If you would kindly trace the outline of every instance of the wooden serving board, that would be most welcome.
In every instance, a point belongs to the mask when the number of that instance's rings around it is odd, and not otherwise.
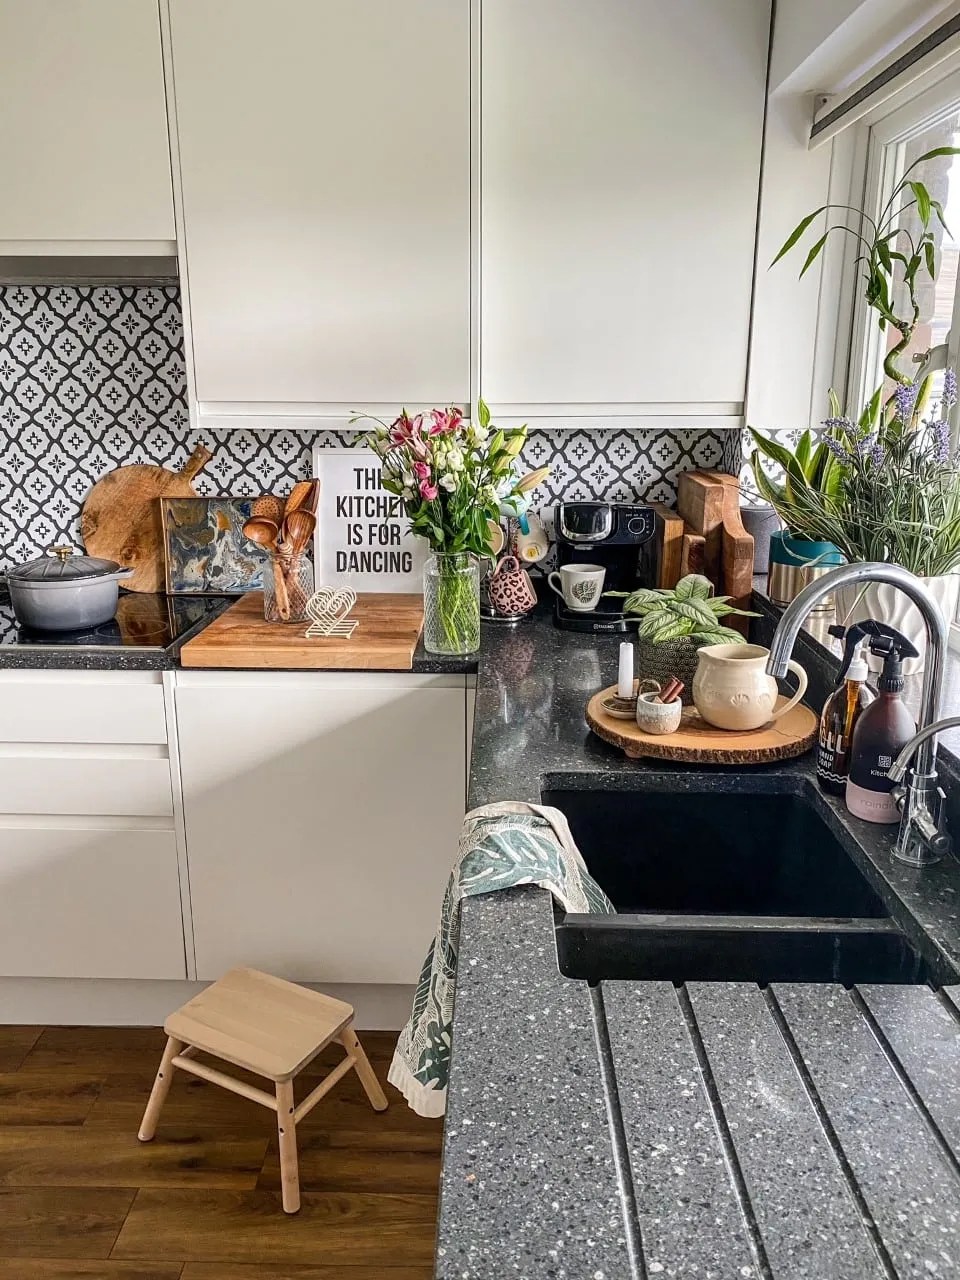
[[[163,535],[159,499],[163,497],[197,497],[191,481],[213,455],[202,444],[194,451],[182,471],[176,472],[160,466],[136,464],[121,467],[107,474],[93,486],[84,503],[81,521],[81,532],[86,552],[118,563],[134,570],[133,576],[123,582],[125,589],[142,592],[164,591]]]
[[[813,746],[817,736],[818,718],[811,710],[800,703],[779,720],[759,729],[748,732],[734,732],[717,729],[704,721],[693,706],[684,710],[678,731],[667,735],[653,735],[642,732],[636,724],[612,717],[602,707],[602,701],[616,691],[615,685],[594,695],[586,708],[586,720],[592,731],[605,741],[623,750],[628,758],[650,757],[686,763],[737,765],[761,764],[795,757],[803,754]],[[788,700],[780,697],[778,705]]]
[[[248,592],[181,649],[180,660],[184,668],[268,669],[295,669],[410,670],[423,622],[423,597],[411,594],[360,594],[350,615],[360,623],[349,639],[341,637],[304,637],[308,623],[269,623],[264,620],[262,591]]]

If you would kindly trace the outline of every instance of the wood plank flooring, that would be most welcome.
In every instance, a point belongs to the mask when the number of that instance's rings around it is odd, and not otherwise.
[[[415,1116],[385,1078],[396,1035],[365,1032],[360,1036],[392,1104],[385,1113],[374,1113],[351,1072],[299,1127],[302,1210],[294,1218],[281,1212],[275,1118],[263,1108],[178,1071],[153,1144],[139,1144],[136,1133],[163,1046],[163,1033],[156,1029],[0,1027],[0,1280],[428,1280],[432,1275],[442,1125]],[[341,1055],[330,1049],[297,1082],[302,1097]]]

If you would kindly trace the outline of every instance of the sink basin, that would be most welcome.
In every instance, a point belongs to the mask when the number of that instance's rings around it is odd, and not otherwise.
[[[688,779],[685,791],[667,790],[652,777],[638,790],[581,790],[554,780],[542,793],[543,802],[564,811],[590,872],[610,897],[619,914],[608,916],[557,913],[558,964],[564,975],[594,983],[609,979],[691,981],[882,983],[942,983],[958,980],[935,960],[930,964],[890,918],[884,904],[818,810],[815,797],[782,793],[773,779],[769,791],[717,792],[714,778]]]
[[[809,800],[796,795],[653,790],[615,791],[550,788],[543,791],[543,802],[564,811],[590,872],[622,913],[707,913],[799,917],[886,918],[885,906]]]

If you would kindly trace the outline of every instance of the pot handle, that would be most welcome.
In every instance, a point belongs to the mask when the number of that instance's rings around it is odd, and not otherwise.
[[[788,670],[792,671],[797,677],[798,683],[798,688],[792,698],[774,713],[771,718],[774,722],[795,706],[802,698],[807,689],[808,677],[804,668],[797,662],[791,659],[787,664]]]

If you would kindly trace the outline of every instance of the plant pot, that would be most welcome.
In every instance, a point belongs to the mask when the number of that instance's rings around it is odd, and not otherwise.
[[[770,559],[770,539],[780,528],[780,520],[774,508],[766,504],[741,505],[740,510],[741,519],[745,529],[754,539],[754,574],[767,574]]]
[[[843,554],[833,543],[797,538],[785,531],[777,531],[770,536],[770,558],[768,582],[768,594],[774,603],[784,606],[790,603],[806,586],[845,562]],[[821,613],[831,611],[835,605],[831,596],[820,602],[814,612]]]
[[[836,594],[837,621],[847,626],[870,619],[888,624],[902,633],[918,651],[920,657],[904,659],[902,666],[904,675],[916,675],[923,671],[926,646],[926,628],[920,611],[905,593],[888,583],[870,582],[864,584],[840,587]],[[960,575],[952,574],[943,576],[918,578],[933,596],[943,613],[948,624],[955,618],[960,590]],[[882,658],[869,654],[868,660],[871,671],[878,672],[882,669]]]
[[[699,651],[705,642],[695,641],[688,637],[657,643],[638,636],[636,643],[636,669],[640,680],[654,679],[664,686],[671,676],[675,676],[685,684],[681,699],[684,706],[693,706],[693,681],[698,665]]]

